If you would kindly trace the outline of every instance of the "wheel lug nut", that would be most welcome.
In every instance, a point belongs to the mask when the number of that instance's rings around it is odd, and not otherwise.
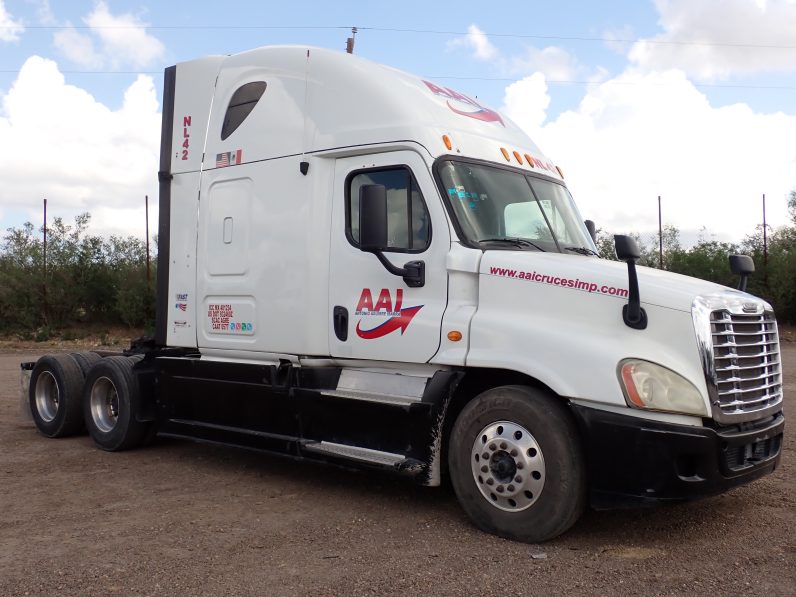
[[[508,485],[507,489],[509,492],[513,492],[515,489],[514,485]]]
[[[492,485],[494,484],[494,481],[491,477],[487,479],[486,483],[491,486]]]
[[[497,485],[496,491],[499,493],[503,493],[504,489],[505,488],[501,485],[499,485],[498,487]]]
[[[482,455],[482,458],[486,460],[487,460],[491,457],[490,456],[488,452],[484,452]]]
[[[506,450],[507,448],[507,444],[505,442],[501,442],[500,447],[502,450]]]
[[[486,473],[488,472],[488,467],[485,465],[481,467],[481,472]]]
[[[496,445],[494,443],[489,445],[489,450],[494,451],[496,450]]]
[[[521,470],[524,466],[522,462],[521,461],[517,461],[515,464],[516,468],[519,470]]]
[[[516,457],[518,454],[517,450],[516,449],[512,449],[510,452],[510,454],[512,457]]]
[[[519,475],[517,475],[514,480],[515,480],[516,483],[521,483],[522,481],[522,477]]]

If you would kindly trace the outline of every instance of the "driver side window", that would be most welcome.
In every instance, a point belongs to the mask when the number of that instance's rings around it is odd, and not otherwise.
[[[348,176],[346,192],[346,234],[350,243],[355,246],[359,246],[359,199],[360,189],[363,185],[376,184],[383,185],[387,190],[388,251],[395,252],[417,253],[425,251],[430,244],[431,232],[430,218],[420,190],[409,169],[405,167],[384,168],[356,172]]]

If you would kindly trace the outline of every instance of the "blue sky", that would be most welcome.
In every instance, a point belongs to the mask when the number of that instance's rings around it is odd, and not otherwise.
[[[515,119],[562,168],[584,214],[613,231],[653,229],[657,225],[656,195],[664,195],[665,219],[693,235],[702,228],[722,239],[739,240],[756,222],[760,194],[767,193],[772,224],[785,223],[784,200],[796,183],[796,5],[795,0],[686,0],[524,3],[444,2],[157,2],[133,0],[0,0],[0,181],[0,227],[5,228],[36,217],[43,194],[54,204],[50,211],[68,218],[81,211],[92,211],[97,232],[140,233],[128,223],[139,217],[144,193],[154,200],[162,69],[170,64],[209,54],[230,54],[266,44],[305,44],[343,50],[350,26],[357,26],[356,54],[433,79],[480,99]],[[61,158],[81,154],[84,162]]]

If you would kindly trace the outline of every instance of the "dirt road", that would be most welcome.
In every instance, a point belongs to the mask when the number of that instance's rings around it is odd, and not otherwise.
[[[544,545],[524,545],[485,535],[471,526],[448,489],[420,488],[395,479],[325,467],[231,449],[166,440],[149,448],[125,453],[106,453],[94,448],[88,436],[48,441],[18,417],[19,363],[39,355],[7,352],[0,354],[0,595],[185,594],[441,595],[634,594],[643,595],[696,594],[793,595],[796,591],[796,460],[793,423],[786,433],[783,464],[774,475],[716,498],[648,511],[588,512],[569,533]],[[783,343],[787,411],[796,415],[796,343]]]

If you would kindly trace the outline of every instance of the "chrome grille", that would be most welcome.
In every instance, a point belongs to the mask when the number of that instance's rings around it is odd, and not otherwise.
[[[781,362],[776,321],[772,312],[768,311],[758,314],[739,314],[724,310],[712,311],[710,318],[714,365],[716,398],[714,405],[722,415],[732,417],[766,409],[780,402],[782,398]]]

